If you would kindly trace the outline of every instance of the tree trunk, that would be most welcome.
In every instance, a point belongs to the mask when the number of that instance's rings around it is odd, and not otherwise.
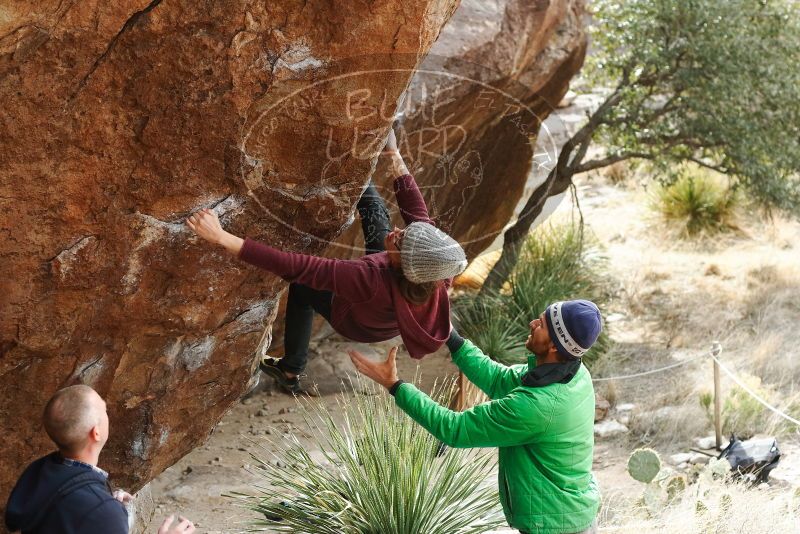
[[[542,211],[547,198],[563,193],[569,186],[574,173],[567,169],[561,170],[556,167],[550,173],[545,181],[533,191],[522,210],[518,219],[505,233],[502,254],[488,275],[480,291],[481,296],[498,292],[510,274],[517,262],[525,240],[534,221]]]
[[[488,275],[479,295],[483,296],[498,292],[509,276],[517,262],[525,240],[534,221],[542,211],[547,198],[564,192],[572,182],[573,175],[596,167],[581,168],[581,163],[586,155],[595,132],[611,109],[617,106],[621,99],[621,90],[628,85],[628,75],[624,74],[623,79],[615,90],[595,111],[584,125],[562,146],[557,163],[544,182],[535,189],[527,201],[517,221],[505,232],[503,248],[501,256]],[[642,157],[641,155],[630,153],[619,159],[631,157]],[[592,161],[604,166],[614,161]]]

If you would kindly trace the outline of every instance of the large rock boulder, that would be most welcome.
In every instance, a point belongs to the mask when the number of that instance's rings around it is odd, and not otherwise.
[[[250,382],[257,358],[270,344],[282,281],[241,264],[190,237],[181,221],[199,207],[214,207],[228,229],[292,250],[344,256],[358,255],[359,225],[353,225],[355,201],[371,175],[386,193],[390,178],[375,160],[396,110],[402,109],[403,146],[435,216],[474,255],[487,246],[509,219],[535,160],[529,139],[566,90],[585,53],[581,0],[466,0],[448,23],[459,0],[383,0],[373,3],[308,1],[262,2],[195,2],[188,0],[77,2],[11,0],[0,7],[0,205],[2,211],[0,341],[0,423],[4,438],[0,444],[2,501],[23,464],[51,449],[39,422],[41,408],[55,389],[76,382],[90,383],[108,400],[113,435],[100,460],[120,484],[134,491],[201,442]]]
[[[540,126],[566,93],[571,79],[583,64],[586,48],[586,37],[582,20],[585,16],[583,0],[463,0],[412,80],[407,98],[400,107],[404,115],[400,123],[400,146],[416,177],[437,222],[457,237],[472,259],[492,243],[510,219],[533,169],[552,167],[559,148],[546,130],[541,132],[536,155],[533,149]],[[379,166],[374,180],[391,202],[391,177]],[[361,228],[354,224],[339,242],[359,244]]]
[[[12,0],[0,6],[0,177],[1,236],[0,407],[0,502],[24,464],[52,448],[39,424],[43,404],[56,389],[76,381],[91,384],[108,400],[113,435],[100,460],[122,486],[134,491],[201,442],[233,402],[245,391],[255,368],[254,352],[267,346],[281,282],[190,238],[182,220],[199,207],[214,207],[230,229],[292,249],[317,253],[348,224],[358,192],[367,180],[397,104],[414,71],[457,6],[458,0],[408,0],[403,2],[251,1],[138,0],[65,2]],[[358,119],[363,136],[355,137],[346,95],[358,88],[372,93],[358,102],[365,108],[386,110]],[[327,80],[300,100],[285,97],[317,80]],[[344,73],[366,71],[353,83]],[[326,161],[326,150],[343,156]]]

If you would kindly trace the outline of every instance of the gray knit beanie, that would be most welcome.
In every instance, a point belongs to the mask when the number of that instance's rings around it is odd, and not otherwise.
[[[414,222],[404,230],[401,247],[401,263],[404,276],[413,283],[424,283],[452,278],[466,270],[467,262],[465,254],[458,242],[444,232],[430,224],[422,222]]]

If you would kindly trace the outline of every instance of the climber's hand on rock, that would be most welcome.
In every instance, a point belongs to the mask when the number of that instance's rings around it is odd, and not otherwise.
[[[215,212],[209,208],[204,208],[195,213],[188,218],[186,222],[187,226],[195,232],[199,237],[216,244],[220,244],[224,233],[225,233],[220,224],[219,219]]]
[[[186,222],[187,226],[200,237],[212,243],[221,245],[233,255],[238,255],[243,245],[244,240],[223,230],[220,224],[219,219],[215,212],[205,207],[188,218]]]
[[[398,148],[396,136],[394,130],[390,129],[386,144],[382,153],[384,155],[388,155],[390,158],[390,168],[394,177],[397,177],[409,174],[408,169]]]
[[[120,502],[124,504],[128,504],[135,498],[130,494],[122,490],[114,490],[113,497]]]

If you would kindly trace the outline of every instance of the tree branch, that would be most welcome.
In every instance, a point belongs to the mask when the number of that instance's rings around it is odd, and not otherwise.
[[[636,113],[619,116],[612,120],[605,120],[604,123],[610,126],[617,126],[624,125],[630,127],[640,128],[651,125],[658,119],[671,112],[680,110],[680,106],[673,105],[676,100],[682,96],[684,90],[680,89],[675,91],[667,100],[664,104],[658,107],[650,109],[643,113],[641,111],[645,98],[637,108]]]
[[[591,160],[578,166],[573,169],[574,174],[578,174],[605,167],[621,161],[634,158],[645,159],[654,159],[654,155],[649,153],[639,152],[624,152],[617,155]]]
[[[569,162],[568,172],[571,174],[575,174],[575,168],[578,167],[585,157],[592,140],[591,135],[582,142],[578,148],[577,153]]]
[[[732,170],[728,168],[707,163],[702,160],[698,158],[690,157],[688,160],[702,167],[718,172],[722,174],[730,174]]]

